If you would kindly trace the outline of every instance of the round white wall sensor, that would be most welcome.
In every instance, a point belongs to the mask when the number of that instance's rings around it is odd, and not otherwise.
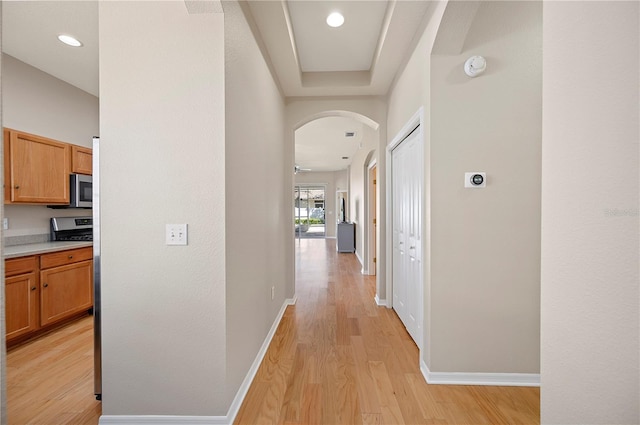
[[[470,77],[475,77],[481,74],[485,71],[486,67],[486,61],[484,57],[480,56],[472,56],[465,62],[464,66],[464,70],[466,74]]]

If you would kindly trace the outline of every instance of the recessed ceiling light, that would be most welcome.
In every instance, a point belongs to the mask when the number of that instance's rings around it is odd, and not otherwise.
[[[335,28],[335,27],[339,27],[344,24],[344,20],[345,20],[343,15],[337,12],[333,12],[327,17],[326,21],[328,25]]]
[[[83,45],[80,41],[73,37],[69,35],[68,35],[63,34],[58,36],[58,39],[62,42],[70,46],[75,47],[80,47]]]

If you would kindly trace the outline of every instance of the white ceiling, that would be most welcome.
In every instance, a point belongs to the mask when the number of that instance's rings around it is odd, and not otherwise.
[[[386,95],[396,74],[415,45],[415,37],[432,2],[425,0],[384,1],[380,0],[334,1],[293,0],[276,1],[251,0],[242,2],[246,17],[254,23],[268,59],[285,96],[291,97],[310,96]],[[345,18],[345,24],[339,28],[329,28],[324,21],[329,13],[336,10],[343,11]]]
[[[389,1],[378,0],[332,1],[295,0],[273,1],[240,1],[246,17],[257,30],[266,58],[283,93],[287,97],[316,96],[386,95],[395,76],[415,44],[415,36],[431,3],[425,0]],[[96,96],[99,96],[98,62],[98,1],[2,1],[2,51],[14,57]],[[362,125],[353,120],[343,119],[324,119],[309,124],[296,133],[296,163],[302,167],[317,170],[337,170],[346,168],[345,160],[329,161],[337,155],[353,157],[353,147],[344,141],[344,129]],[[339,28],[330,28],[326,23],[326,17],[332,11],[340,11],[345,17],[345,24]],[[63,33],[73,35],[85,44],[80,48],[71,48],[59,42],[56,36]],[[323,135],[323,143],[312,148],[313,140],[317,140],[313,132]]]
[[[346,169],[351,162],[354,155],[363,143],[364,129],[363,124],[351,118],[341,117],[326,117],[311,122],[296,130],[295,135],[296,140],[295,153],[296,164],[304,171],[325,172]],[[354,137],[346,137],[344,132],[355,132]]]
[[[289,1],[289,11],[300,62],[301,72],[356,71],[370,71],[373,61],[388,3],[384,1]],[[333,28],[326,24],[326,17],[333,12],[340,12],[345,18],[345,22],[341,27]]]
[[[94,1],[2,1],[2,51],[16,58],[98,97],[98,3]],[[56,37],[61,34],[73,35],[85,45],[79,48],[72,48],[60,42]]]

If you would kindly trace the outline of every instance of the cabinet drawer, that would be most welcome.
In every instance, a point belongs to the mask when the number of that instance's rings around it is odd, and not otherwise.
[[[5,260],[5,275],[7,277],[31,272],[37,269],[38,265],[36,256],[31,256],[27,257],[12,259]]]
[[[40,269],[46,269],[63,265],[70,264],[81,261],[89,260],[93,259],[93,249],[89,247],[63,251],[42,255],[40,259]]]

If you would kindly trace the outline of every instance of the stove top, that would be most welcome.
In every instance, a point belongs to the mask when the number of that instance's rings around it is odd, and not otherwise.
[[[84,235],[58,235],[57,239],[55,240],[62,241],[92,241],[93,239],[93,235],[91,234],[86,234]]]
[[[54,217],[50,219],[50,236],[52,241],[93,241],[93,218],[90,216],[84,216],[82,217]]]

